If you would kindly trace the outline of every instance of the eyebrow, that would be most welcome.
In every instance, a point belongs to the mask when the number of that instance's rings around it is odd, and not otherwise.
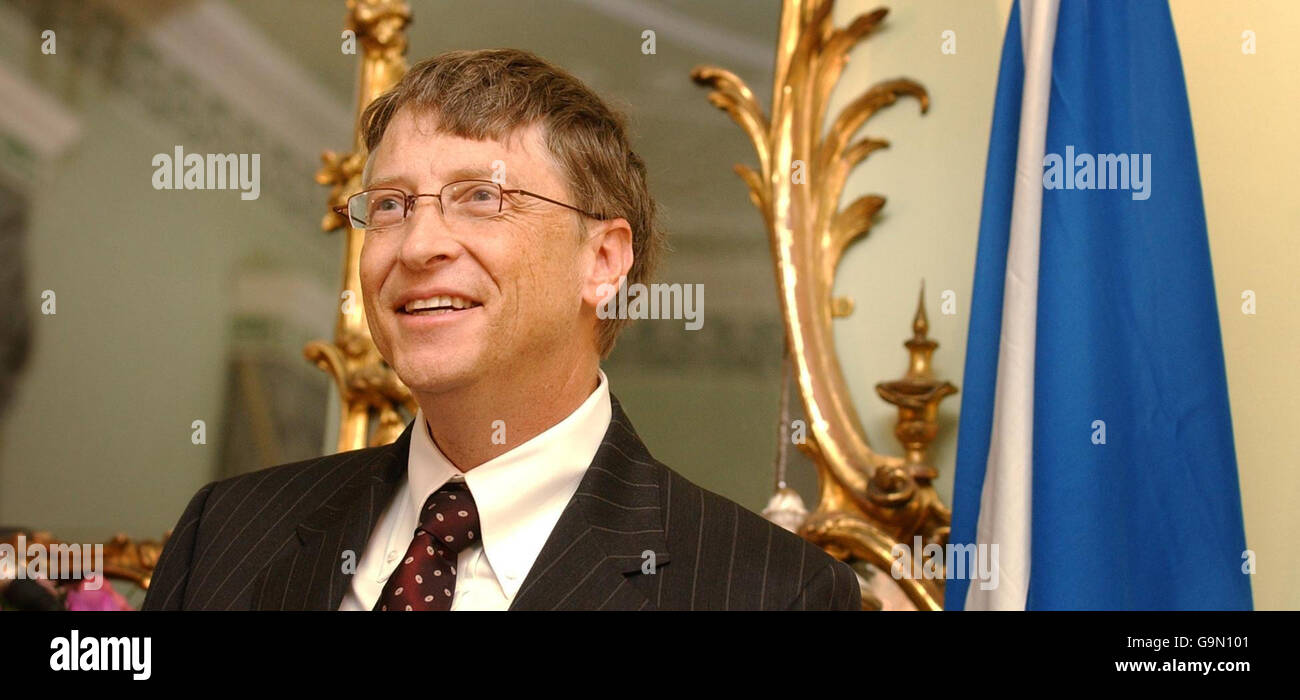
[[[446,174],[443,184],[465,179],[490,179],[494,172],[492,168],[480,166],[464,166],[451,171]],[[410,185],[410,179],[404,176],[397,175],[376,178],[367,183],[363,183],[363,188],[370,188],[400,185]]]

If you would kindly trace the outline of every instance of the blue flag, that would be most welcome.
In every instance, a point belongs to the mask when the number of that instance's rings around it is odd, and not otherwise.
[[[946,609],[1251,609],[1252,601],[1220,329],[1194,141],[1180,55],[1167,2],[1016,0],[1005,37],[987,167],[966,359],[954,494],[953,544],[995,547],[996,583],[949,579],[945,596]]]

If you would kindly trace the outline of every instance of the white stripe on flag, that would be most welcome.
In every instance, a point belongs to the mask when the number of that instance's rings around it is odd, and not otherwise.
[[[975,542],[998,545],[996,588],[986,591],[978,585],[969,586],[966,602],[967,610],[1023,610],[1026,604],[1030,571],[1034,367],[1039,251],[1043,188],[1042,177],[1051,83],[1052,58],[1060,0],[1020,0],[1024,80],[1003,307],[992,429]]]

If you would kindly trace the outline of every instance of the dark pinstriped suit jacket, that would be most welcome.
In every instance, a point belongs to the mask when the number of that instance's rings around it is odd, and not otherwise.
[[[859,586],[852,569],[809,542],[718,495],[698,487],[652,458],[616,400],[612,400],[613,416],[604,441],[514,599],[510,610],[563,609],[645,610],[666,609],[860,610]],[[351,578],[342,565],[348,549],[359,558],[375,525],[405,472],[412,425],[391,445],[353,451],[259,471],[207,485],[192,498],[161,555],[143,609],[247,610],[290,609],[337,610]],[[642,572],[648,550],[655,552],[653,573]]]

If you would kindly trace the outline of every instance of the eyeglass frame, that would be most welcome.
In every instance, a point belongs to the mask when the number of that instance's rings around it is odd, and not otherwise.
[[[441,197],[449,186],[466,183],[481,183],[495,186],[499,189],[498,214],[503,211],[505,194],[522,194],[567,208],[602,222],[608,218],[533,192],[516,188],[507,189],[497,182],[490,180],[470,178],[446,183],[437,194],[423,193],[409,194],[397,187],[384,186],[364,189],[349,196],[342,207],[332,207],[333,211],[345,218],[353,228],[360,228],[364,230],[371,230],[368,226],[356,227],[349,211],[351,201],[359,196],[378,191],[388,191],[400,193],[404,198],[404,209],[401,223],[380,228],[388,228],[403,224],[407,221],[417,199],[421,197],[433,197],[437,199],[440,215],[446,216]]]

